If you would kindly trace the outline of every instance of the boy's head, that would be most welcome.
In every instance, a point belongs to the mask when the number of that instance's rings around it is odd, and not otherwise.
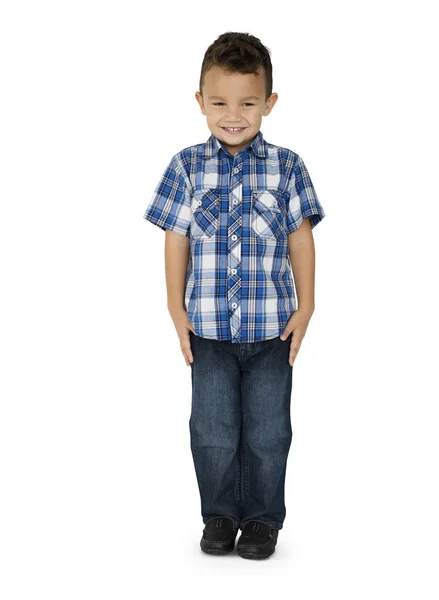
[[[200,90],[195,95],[202,112],[207,118],[207,124],[210,130],[233,155],[251,142],[260,129],[262,118],[270,113],[278,97],[277,93],[272,93],[272,68],[269,50],[255,37],[246,33],[227,32],[219,36],[208,48],[203,59],[199,86]],[[236,133],[229,131],[227,127],[244,128]]]

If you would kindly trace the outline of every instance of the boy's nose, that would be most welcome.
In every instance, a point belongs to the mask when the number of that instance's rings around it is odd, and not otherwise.
[[[227,112],[227,117],[231,119],[233,122],[233,120],[238,121],[238,120],[240,117],[240,111],[238,108],[234,109],[233,108],[229,108],[229,109]]]

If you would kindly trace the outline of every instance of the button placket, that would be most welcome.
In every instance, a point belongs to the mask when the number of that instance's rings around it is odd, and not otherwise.
[[[230,317],[230,326],[232,337],[239,341],[240,337],[241,321],[241,305],[240,307],[241,279],[239,270],[241,259],[241,241],[236,233],[229,236],[228,253],[228,302]],[[242,213],[239,205],[242,197],[242,185],[241,174],[242,162],[231,169],[230,184],[230,197],[228,226],[229,230],[241,230],[242,224]]]

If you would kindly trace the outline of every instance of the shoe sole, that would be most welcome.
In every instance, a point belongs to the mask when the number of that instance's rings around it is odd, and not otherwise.
[[[259,554],[255,553],[238,551],[238,555],[243,558],[248,559],[265,559],[270,557],[274,552],[274,549],[272,552],[263,554]]]

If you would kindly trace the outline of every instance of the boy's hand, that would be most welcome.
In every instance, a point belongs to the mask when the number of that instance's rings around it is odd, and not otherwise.
[[[181,350],[186,362],[186,365],[188,366],[194,361],[193,356],[191,350],[190,342],[189,331],[190,330],[195,334],[192,324],[188,318],[187,311],[183,309],[177,313],[172,314],[173,321],[180,341]]]
[[[290,333],[293,333],[291,340],[289,356],[289,364],[292,366],[297,355],[308,326],[310,319],[312,315],[312,311],[297,309],[289,319],[283,332],[280,337],[283,340],[287,339]]]

